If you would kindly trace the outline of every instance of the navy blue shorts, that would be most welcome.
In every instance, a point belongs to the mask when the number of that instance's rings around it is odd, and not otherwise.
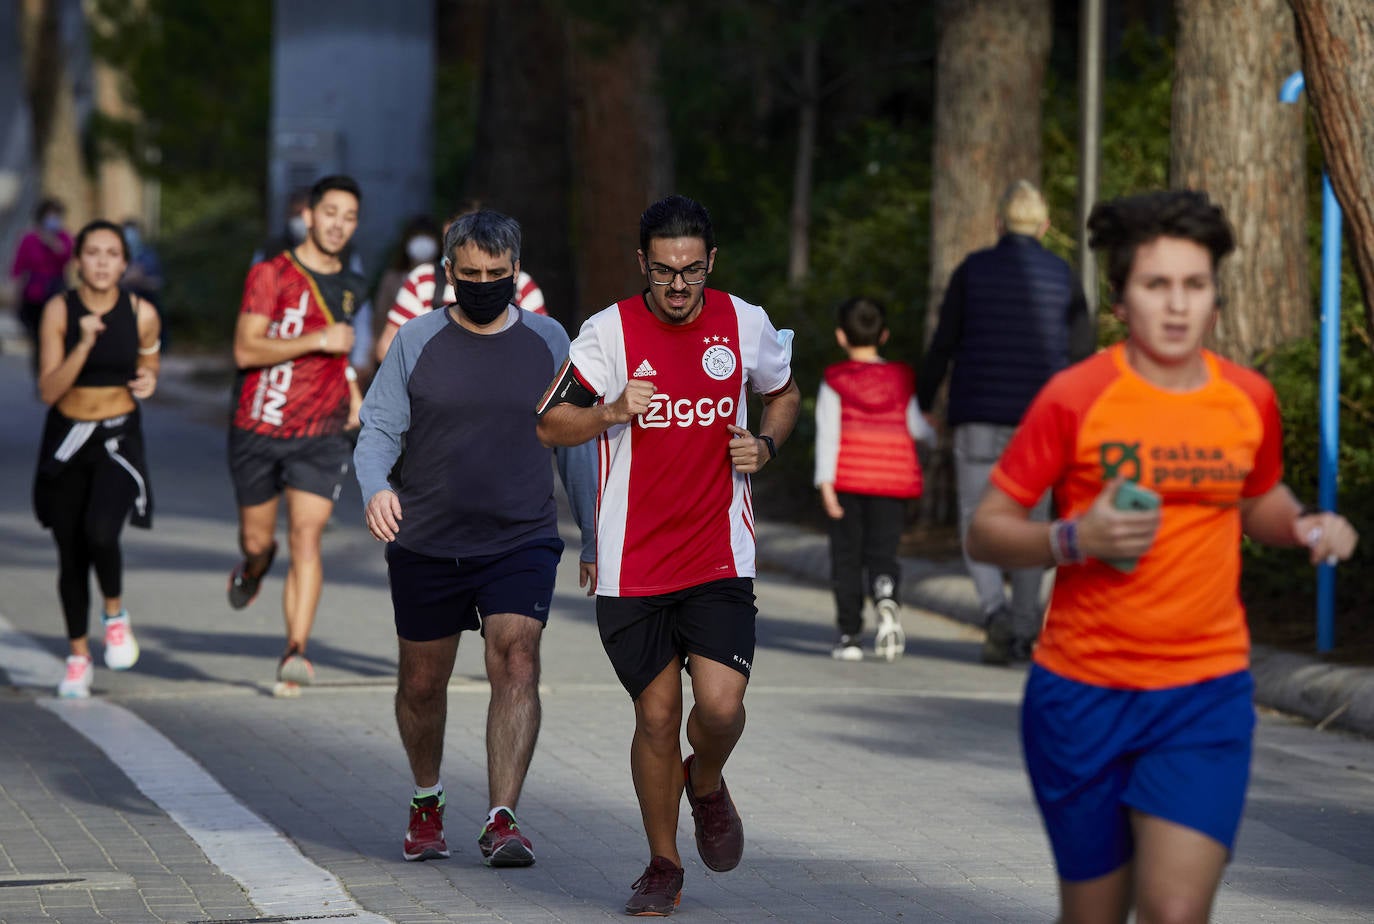
[[[682,665],[690,654],[722,663],[742,673],[746,678],[750,675],[755,646],[756,609],[752,578],[727,578],[659,595],[622,597],[598,596],[596,604],[597,621],[602,642],[616,674],[633,700],[675,659]]]
[[[408,641],[423,642],[449,637],[465,630],[480,630],[485,616],[506,613],[524,615],[546,624],[554,591],[558,563],[565,544],[558,538],[540,539],[501,554],[457,559],[432,557],[411,551],[393,541],[385,548],[397,636]]]
[[[1242,814],[1250,767],[1255,719],[1252,674],[1243,671],[1195,684],[1149,691],[1113,689],[1072,681],[1034,664],[1029,671],[1022,711],[1022,740],[1026,764],[1062,880],[1083,881],[1105,875],[1129,861],[1135,852],[1129,813],[1134,810],[1191,828],[1232,850]]]

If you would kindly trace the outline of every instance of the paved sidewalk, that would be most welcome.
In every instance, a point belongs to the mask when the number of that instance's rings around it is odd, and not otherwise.
[[[154,532],[127,531],[128,590],[144,655],[135,671],[97,671],[95,704],[125,711],[158,732],[212,776],[219,793],[186,786],[176,796],[208,801],[227,793],[345,889],[353,906],[275,914],[215,858],[242,830],[185,824],[120,761],[73,729],[45,678],[11,672],[0,689],[0,924],[228,924],[380,918],[400,924],[614,921],[646,859],[629,777],[630,707],[601,652],[591,603],[576,588],[576,564],[566,555],[543,651],[543,731],[518,810],[540,859],[532,869],[499,871],[480,866],[474,838],[486,808],[484,718],[488,691],[477,639],[464,640],[450,690],[445,764],[451,861],[405,864],[399,855],[410,783],[392,712],[395,646],[380,548],[362,532],[356,486],[341,499],[337,523],[325,534],[326,587],[312,648],[321,683],[293,701],[268,695],[280,639],[281,569],[269,575],[262,599],[244,611],[227,610],[222,583],[234,556],[233,502],[223,478],[223,388],[170,364],[148,424],[161,512]],[[748,698],[749,725],[727,773],[747,827],[746,861],[729,875],[708,872],[695,856],[685,804],[678,838],[688,876],[680,914],[709,922],[1047,922],[1055,918],[1054,872],[1019,757],[1015,718],[1025,671],[977,665],[978,631],[958,620],[907,608],[908,656],[895,664],[834,662],[824,539],[780,524],[762,524],[759,655]],[[1374,921],[1374,744],[1266,714],[1260,726],[1246,821],[1213,917],[1223,924]],[[32,523],[25,495],[39,411],[15,398],[0,447],[0,469],[14,489],[0,494],[0,583],[13,634],[0,630],[0,659],[12,664],[17,635],[55,659],[65,648],[54,598],[51,546]],[[959,567],[909,562],[908,599],[959,616]]]

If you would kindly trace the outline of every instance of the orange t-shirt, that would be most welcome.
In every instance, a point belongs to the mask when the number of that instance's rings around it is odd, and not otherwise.
[[[1259,375],[1204,350],[1209,379],[1201,388],[1178,394],[1152,385],[1131,369],[1120,344],[1056,375],[1037,396],[992,474],[992,483],[1028,508],[1051,488],[1061,517],[1080,516],[1117,473],[1157,492],[1162,498],[1161,524],[1152,545],[1132,573],[1122,573],[1097,560],[1058,568],[1049,612],[1034,655],[1035,662],[1060,675],[1086,683],[1125,689],[1154,689],[1191,684],[1247,668],[1249,660],[1249,633],[1239,595],[1240,500],[1264,494],[1278,483],[1282,473],[1280,416],[1272,387]]]

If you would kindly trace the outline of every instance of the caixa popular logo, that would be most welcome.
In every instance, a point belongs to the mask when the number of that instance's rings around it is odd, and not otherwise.
[[[699,399],[681,398],[675,400],[663,393],[655,393],[650,399],[649,407],[638,417],[639,425],[644,428],[665,428],[675,425],[683,427],[697,426],[708,426],[722,419],[732,419],[735,412],[735,399],[729,395],[718,399],[704,397]]]

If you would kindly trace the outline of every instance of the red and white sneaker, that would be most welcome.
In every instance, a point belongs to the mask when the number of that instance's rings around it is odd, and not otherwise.
[[[518,823],[509,810],[503,808],[497,811],[493,820],[486,824],[479,835],[478,844],[485,865],[496,867],[524,867],[532,865],[535,861],[531,840],[520,833]]]
[[[62,698],[81,699],[90,698],[93,679],[93,662],[89,656],[71,655],[66,659],[65,674],[64,679],[58,684],[57,695]]]
[[[408,826],[403,844],[403,858],[408,861],[418,861],[449,858],[450,854],[443,832],[443,816],[445,804],[443,794],[411,800]]]

